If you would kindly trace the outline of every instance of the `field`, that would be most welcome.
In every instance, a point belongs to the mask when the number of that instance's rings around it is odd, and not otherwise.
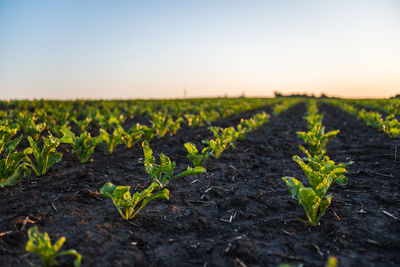
[[[40,258],[24,249],[28,240],[27,230],[36,225],[41,233],[48,232],[53,243],[63,235],[67,238],[61,250],[74,249],[82,255],[82,266],[276,266],[286,263],[296,266],[324,266],[330,256],[335,256],[339,266],[400,266],[400,144],[398,140],[400,133],[398,100],[357,100],[286,98],[264,99],[216,99],[145,101],[31,101],[0,102],[2,176],[0,181],[0,261],[2,266],[28,266],[32,263],[40,264]],[[281,177],[297,177],[305,186],[309,185],[305,172],[292,158],[298,154],[306,164],[312,161],[325,162],[322,158],[327,155],[337,167],[320,181],[333,197],[320,221],[313,226],[299,202],[301,190],[297,188],[297,198],[292,198],[291,190]],[[169,199],[153,199],[133,218],[124,220],[110,199],[100,192],[106,182],[131,186],[130,192],[146,190],[155,183],[157,190],[169,190]],[[176,163],[175,174],[190,168],[199,172],[169,180],[165,184],[148,176],[142,143],[148,141],[156,161],[160,166],[160,155],[164,154]],[[326,132],[340,130],[322,149],[308,156],[298,148],[299,144],[312,151],[310,144],[299,136],[300,131],[312,133],[314,124],[321,131],[321,122]],[[188,157],[187,142],[194,143],[199,150],[209,147],[207,158],[197,169]],[[48,166],[40,167],[39,161],[47,157],[36,157],[32,144],[36,139],[40,151],[47,140],[55,145],[48,151]],[[5,159],[11,158],[11,153],[19,153],[20,160],[6,171]],[[57,258],[61,266],[73,266],[74,256],[65,256]],[[93,135],[86,138],[86,147],[74,139],[85,133]],[[320,199],[331,199],[324,193]],[[221,127],[210,131],[209,126]],[[94,154],[87,155],[91,147]],[[313,172],[324,173],[320,168]],[[351,161],[350,165],[339,165]]]

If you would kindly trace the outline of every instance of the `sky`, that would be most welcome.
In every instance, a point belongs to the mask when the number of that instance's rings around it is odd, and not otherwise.
[[[351,98],[382,98],[400,94],[400,0],[370,0],[302,1],[298,0],[262,1],[209,0],[196,1],[186,0],[182,1],[62,0],[0,0],[0,99],[31,99],[35,98],[62,99],[91,98],[175,98],[186,97],[219,96],[273,96],[274,90],[284,94],[295,93],[322,94]]]

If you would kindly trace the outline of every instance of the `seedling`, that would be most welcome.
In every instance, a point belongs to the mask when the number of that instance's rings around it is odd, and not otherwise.
[[[176,165],[175,162],[171,162],[170,158],[164,155],[165,154],[160,154],[160,158],[161,162],[160,164],[155,164],[155,159],[153,155],[153,152],[149,146],[148,142],[144,141],[142,144],[145,159],[144,166],[146,172],[150,177],[153,183],[156,183],[161,189],[172,180],[172,179],[191,175],[197,175],[206,172],[206,169],[200,166],[194,167],[196,168],[187,167],[187,169],[178,174],[174,175],[174,170]]]
[[[302,159],[297,155],[292,158],[302,169],[306,175],[310,183],[310,187],[305,187],[300,181],[293,177],[284,177],[282,178],[291,191],[292,197],[298,200],[300,205],[302,205],[305,211],[307,217],[307,221],[302,220],[303,222],[312,226],[317,226],[321,217],[322,217],[329,206],[333,197],[331,194],[327,195],[326,194],[333,182],[343,186],[347,184],[347,178],[343,175],[348,171],[344,168],[353,163],[342,164],[344,163],[337,164],[326,156],[321,161],[320,157]]]
[[[54,138],[51,134],[47,137],[42,137],[43,142],[42,149],[40,150],[37,143],[31,138],[33,137],[28,136],[28,139],[30,146],[29,148],[25,149],[25,153],[29,154],[33,153],[34,157],[36,161],[35,165],[29,157],[27,163],[27,165],[34,171],[37,176],[41,176],[45,174],[49,168],[58,162],[62,159],[62,153],[56,152],[56,148],[60,145],[60,139]]]
[[[37,227],[33,227],[28,230],[29,239],[25,248],[26,251],[34,253],[39,256],[41,260],[44,267],[49,267],[54,266],[58,264],[56,258],[63,256],[70,255],[76,257],[74,264],[75,267],[79,267],[81,263],[81,256],[76,250],[72,249],[60,252],[58,252],[66,240],[66,238],[64,237],[59,238],[56,243],[52,246],[50,238],[47,232],[43,234],[38,231]]]
[[[0,188],[7,186],[12,186],[16,184],[20,181],[24,174],[30,174],[30,171],[25,163],[27,159],[26,153],[16,151],[16,148],[22,139],[18,138],[17,139],[11,140],[7,142],[0,141],[0,155],[4,155],[4,157],[1,157],[0,164]]]
[[[71,145],[72,147],[72,153],[77,155],[78,158],[81,163],[84,163],[88,161],[90,156],[94,153],[95,148],[98,143],[98,138],[96,137],[91,137],[90,133],[88,133],[85,131],[79,136],[75,136],[75,134],[66,128],[65,128],[61,130],[64,135],[63,139],[63,143],[67,143]]]
[[[208,147],[203,148],[203,149],[200,154],[195,144],[188,142],[184,144],[184,145],[188,152],[187,158],[191,160],[193,164],[194,167],[201,166],[203,166],[211,154],[212,152],[212,148],[207,146]]]
[[[112,153],[117,146],[123,142],[122,140],[123,130],[121,127],[118,127],[114,129],[114,130],[111,135],[105,130],[104,129],[100,129],[100,134],[98,137],[99,142],[103,142],[106,148],[106,150],[109,155],[112,154]]]
[[[136,192],[132,195],[129,193],[130,186],[116,186],[109,182],[108,182],[101,188],[100,193],[112,200],[122,218],[126,220],[129,220],[135,217],[138,212],[153,199],[169,199],[169,193],[168,189],[164,188],[171,180],[175,178],[204,173],[206,170],[202,167],[194,167],[196,168],[187,167],[187,170],[173,176],[173,174],[176,164],[163,154],[160,155],[161,163],[160,165],[156,164],[153,155],[153,153],[146,140],[142,144],[145,159],[144,166],[145,170],[151,179],[152,183],[147,188],[140,192]]]
[[[132,196],[130,193],[130,186],[116,186],[111,183],[112,182],[108,182],[101,188],[100,193],[106,197],[112,200],[119,213],[123,219],[128,220],[134,218],[137,213],[146,205],[153,199],[169,199],[169,191],[165,188],[160,191],[153,193],[154,190],[158,188],[158,183],[153,183],[147,188],[140,192],[135,192]],[[135,208],[140,203],[139,207],[136,210]]]
[[[123,130],[122,135],[122,140],[127,148],[131,148],[133,144],[134,145],[139,141],[140,141],[143,135],[144,135],[144,130],[143,132],[142,128],[138,122],[137,124],[131,127],[127,132],[125,131],[121,128]]]
[[[325,149],[327,142],[333,138],[337,137],[336,136],[340,131],[341,130],[336,130],[325,133],[325,127],[323,127],[320,123],[316,123],[308,132],[297,132],[297,136],[300,138],[308,145],[309,149],[309,155],[310,153],[312,157],[313,156],[320,154],[324,154],[326,153]],[[304,152],[306,149],[302,146],[300,144],[299,148]]]

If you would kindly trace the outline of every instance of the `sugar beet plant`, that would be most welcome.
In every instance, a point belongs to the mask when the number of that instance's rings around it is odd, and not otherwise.
[[[56,138],[50,134],[48,137],[42,137],[42,149],[39,148],[38,143],[34,141],[32,137],[28,136],[28,140],[30,145],[31,146],[23,151],[27,154],[33,154],[35,161],[33,161],[28,157],[26,163],[34,172],[37,176],[41,176],[45,174],[49,168],[58,162],[62,159],[62,153],[56,151],[56,149],[63,140]]]
[[[0,156],[2,156],[0,160],[0,188],[7,186],[12,186],[18,183],[24,175],[29,175],[30,171],[26,162],[29,160],[26,152],[18,152],[16,149],[22,138],[16,138],[16,139],[5,141],[0,141]]]
[[[309,149],[307,150],[304,146],[300,145],[299,147],[307,156],[312,155],[310,156],[321,155],[325,155],[326,151],[325,150],[326,145],[329,140],[336,137],[336,135],[341,131],[335,130],[325,133],[325,128],[322,124],[322,120],[323,118],[322,114],[318,114],[318,110],[317,106],[316,101],[310,101],[308,105],[307,115],[305,118],[308,128],[308,132],[303,132],[301,131],[297,132],[297,136],[305,142]]]
[[[176,164],[163,154],[160,155],[160,164],[155,163],[155,159],[147,141],[143,141],[142,145],[145,159],[144,162],[144,168],[151,180],[151,184],[145,189],[140,192],[135,192],[132,196],[130,193],[130,186],[116,186],[109,182],[108,182],[101,188],[100,193],[112,200],[119,213],[123,219],[128,220],[132,219],[139,211],[153,199],[169,199],[169,191],[165,187],[171,180],[175,178],[204,173],[206,170],[202,167],[198,167],[192,168],[188,166],[186,170],[174,175],[174,171]]]
[[[333,131],[325,134],[322,124],[322,116],[317,113],[317,108],[316,104],[313,100],[308,107],[308,114],[306,118],[309,129],[308,133],[300,132],[297,135],[304,140],[309,149],[299,145],[299,147],[307,156],[302,158],[296,155],[292,159],[301,167],[308,179],[310,186],[305,186],[297,179],[293,177],[284,177],[282,178],[290,189],[293,198],[297,199],[302,206],[306,214],[307,220],[303,222],[312,226],[317,226],[321,218],[331,203],[333,197],[331,193],[327,195],[327,191],[334,182],[343,186],[347,184],[347,179],[344,174],[347,172],[346,167],[353,162],[345,163],[341,163],[337,164],[326,155],[325,147],[328,140],[336,136],[339,131]]]
[[[61,130],[64,135],[63,139],[63,143],[71,144],[72,148],[72,153],[77,155],[78,158],[81,163],[84,163],[88,161],[90,157],[94,152],[96,146],[99,142],[97,137],[91,137],[90,133],[86,132],[87,131],[82,132],[79,136],[77,136],[67,128],[65,128]]]
[[[76,250],[72,249],[60,252],[58,252],[67,239],[64,237],[59,238],[52,246],[50,238],[47,232],[43,234],[38,231],[37,227],[33,227],[28,230],[28,235],[29,239],[26,245],[25,250],[29,252],[34,253],[39,256],[41,260],[44,267],[49,267],[57,265],[56,258],[63,256],[71,255],[76,257],[74,264],[75,267],[79,267],[81,263],[81,256]]]

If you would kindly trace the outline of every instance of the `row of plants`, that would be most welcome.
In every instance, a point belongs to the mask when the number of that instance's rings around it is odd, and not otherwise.
[[[212,101],[205,99],[175,100],[165,101],[165,100],[101,101],[17,101],[3,102],[3,108],[0,112],[0,125],[8,126],[20,130],[25,134],[33,137],[37,142],[42,133],[48,131],[52,132],[56,137],[61,137],[60,129],[67,127],[77,134],[80,134],[86,131],[90,132],[89,128],[97,130],[101,128],[107,131],[111,131],[118,125],[125,126],[126,119],[142,118],[150,123],[154,123],[158,124],[163,116],[167,117],[166,121],[182,118],[181,121],[193,127],[210,123],[216,119],[281,101],[280,100],[270,99],[242,99],[216,99]]]
[[[357,107],[363,108],[368,110],[377,111],[384,114],[388,115],[393,114],[396,116],[400,116],[400,100],[396,98],[394,99],[368,99],[346,100],[342,100],[349,104],[354,105]]]
[[[381,114],[377,112],[373,111],[368,111],[364,109],[359,109],[352,105],[345,102],[341,100],[329,100],[326,102],[351,114],[364,121],[368,125],[376,128],[382,131],[388,135],[392,138],[396,138],[400,136],[400,123],[395,117],[395,112],[385,117]]]
[[[333,198],[333,194],[326,194],[333,183],[345,186],[348,181],[345,175],[347,171],[346,167],[353,163],[352,162],[344,163],[336,163],[326,155],[326,145],[328,141],[336,137],[340,130],[325,132],[325,127],[322,125],[323,115],[318,113],[317,104],[315,100],[310,100],[307,109],[307,114],[305,118],[307,122],[308,132],[297,132],[297,136],[306,144],[306,147],[300,144],[299,148],[304,154],[304,158],[297,155],[293,156],[293,160],[297,163],[305,174],[308,180],[309,186],[305,186],[296,178],[287,176],[282,178],[291,192],[292,198],[296,199],[303,208],[306,214],[307,219],[301,221],[311,226],[317,226],[320,220],[330,205]]]
[[[75,134],[69,125],[69,120],[64,121],[64,123],[51,128],[58,134],[54,135],[49,131],[47,137],[41,133],[46,127],[46,121],[35,125],[35,116],[31,116],[28,112],[19,112],[16,121],[20,123],[13,123],[7,118],[0,125],[0,156],[1,160],[0,179],[0,187],[16,185],[24,176],[29,176],[32,170],[36,176],[43,176],[48,169],[62,159],[62,154],[56,150],[62,143],[69,144],[71,153],[76,155],[81,164],[87,162],[98,146],[103,146],[108,154],[112,154],[117,146],[124,145],[128,148],[143,140],[150,141],[154,138],[161,138],[169,134],[176,134],[182,124],[183,116],[173,120],[172,116],[159,111],[151,113],[150,126],[137,123],[126,131],[121,124],[125,118],[123,114],[117,115],[115,108],[108,119],[102,115],[102,119],[98,122],[107,129],[100,128],[98,136],[93,136],[85,130],[88,125],[93,119],[88,117],[81,121],[72,118],[79,126],[81,134]],[[242,98],[243,107],[239,107],[239,101],[235,102],[234,108],[228,105],[223,116],[231,114],[232,110],[238,112],[243,109],[253,109],[262,103],[273,103],[275,100],[255,100],[256,102]],[[208,116],[205,108],[198,115],[191,114],[190,126],[199,125],[202,120],[193,116]],[[207,119],[209,123],[222,115]],[[19,129],[24,129],[18,137],[13,138],[19,133]],[[38,102],[45,106],[47,102]],[[249,103],[256,103],[253,108]],[[63,114],[57,110],[56,114]],[[20,150],[21,143],[25,143]],[[111,127],[112,131],[106,130]],[[55,102],[60,104],[65,102]],[[49,120],[48,115],[45,119]]]

